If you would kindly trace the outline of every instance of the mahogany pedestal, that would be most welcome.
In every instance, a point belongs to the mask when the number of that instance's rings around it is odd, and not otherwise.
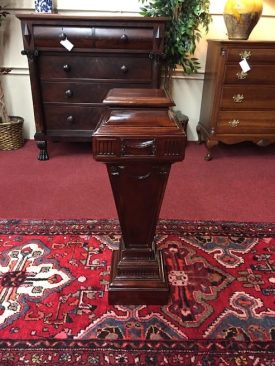
[[[114,89],[109,92],[104,102],[108,107],[93,135],[93,154],[95,159],[106,163],[119,218],[122,233],[122,237],[119,250],[113,253],[109,291],[109,304],[167,304],[169,295],[169,288],[162,253],[155,248],[154,236],[171,164],[184,158],[186,136],[169,107],[174,104],[166,95],[164,91],[159,89]]]

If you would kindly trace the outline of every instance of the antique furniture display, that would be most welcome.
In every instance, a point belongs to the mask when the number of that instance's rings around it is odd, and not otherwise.
[[[154,238],[161,205],[170,170],[171,164],[184,158],[186,135],[175,115],[169,108],[173,103],[162,89],[112,89],[103,102],[110,107],[104,114],[98,127],[93,134],[93,154],[95,159],[106,164],[117,210],[122,233],[122,238],[119,250],[113,253],[109,291],[109,304],[164,304],[168,302],[169,288],[162,256],[155,246]]]
[[[35,139],[40,150],[39,160],[48,160],[47,140],[89,141],[104,109],[102,100],[110,89],[116,87],[127,87],[158,88],[160,84],[160,67],[163,54],[163,43],[166,18],[132,17],[110,17],[66,16],[55,14],[18,14],[21,23],[24,46],[23,54],[27,55],[28,59],[32,92],[36,128]]]
[[[263,41],[229,41],[209,40],[208,45],[205,77],[200,118],[197,128],[199,140],[205,139],[208,150],[205,160],[210,160],[212,156],[210,149],[220,142],[231,144],[246,141],[251,141],[261,146],[267,145],[275,141],[275,42]]]

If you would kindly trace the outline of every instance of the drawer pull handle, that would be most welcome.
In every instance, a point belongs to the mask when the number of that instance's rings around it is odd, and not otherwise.
[[[240,80],[246,79],[248,75],[248,73],[242,71],[237,73],[236,74],[237,78]]]
[[[70,114],[67,118],[67,122],[72,123],[74,122],[74,117],[71,115]]]
[[[252,54],[251,51],[244,50],[239,54],[241,58],[242,59],[249,59]]]
[[[65,64],[63,65],[63,69],[65,72],[69,72],[71,70],[71,66],[69,64]]]
[[[69,89],[65,91],[65,95],[69,98],[73,96],[73,91]]]
[[[242,94],[237,94],[232,97],[235,103],[242,103],[244,100],[244,95]]]
[[[121,71],[124,73],[127,73],[128,71],[128,69],[126,65],[122,65],[121,67]]]
[[[121,36],[121,40],[125,42],[128,41],[128,36],[125,34],[124,34]]]
[[[66,40],[67,39],[67,35],[63,32],[59,34],[59,39],[62,40]]]
[[[132,140],[123,140],[121,143],[121,155],[124,156],[155,156],[156,152],[155,140],[149,140],[145,141],[137,140],[130,141]]]
[[[233,120],[228,121],[229,126],[233,127],[233,128],[237,127],[240,123],[240,121],[235,119]]]

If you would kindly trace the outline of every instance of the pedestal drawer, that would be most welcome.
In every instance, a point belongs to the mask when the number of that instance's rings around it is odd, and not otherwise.
[[[238,134],[242,133],[259,134],[268,134],[275,133],[275,111],[267,111],[263,112],[259,111],[232,111],[228,112],[220,112],[218,116],[217,123],[215,130],[216,133],[229,134]]]
[[[275,109],[275,85],[271,86],[266,85],[264,86],[260,85],[258,86],[246,86],[245,87],[239,86],[224,86],[222,91],[220,107],[223,109],[232,109],[236,110],[253,109],[271,109],[273,105]]]
[[[46,124],[47,129],[52,130],[93,130],[96,126],[105,107],[101,107],[97,106],[95,107],[75,106],[71,105],[65,106],[57,106],[46,104],[44,106],[44,113]]]
[[[71,55],[45,55],[39,59],[39,67],[42,80],[43,79],[67,78],[100,79],[127,79],[152,80],[152,63],[148,55],[143,55],[129,56],[116,54],[110,55],[100,55],[96,56],[92,55]]]

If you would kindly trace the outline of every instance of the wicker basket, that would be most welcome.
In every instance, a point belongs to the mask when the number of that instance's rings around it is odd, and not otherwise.
[[[17,149],[23,146],[24,142],[23,133],[23,124],[24,120],[22,117],[12,116],[11,116],[9,122],[1,123],[0,124],[0,150],[12,150]]]

